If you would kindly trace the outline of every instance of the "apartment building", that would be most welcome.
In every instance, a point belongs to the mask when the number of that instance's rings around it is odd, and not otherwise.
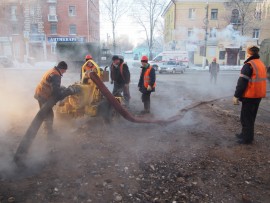
[[[14,59],[27,61],[36,60],[40,60],[55,59],[56,49],[55,50],[57,41],[66,42],[93,42],[100,43],[100,37],[99,6],[99,0],[15,0],[2,0],[0,4],[0,30],[0,55],[12,56]]]
[[[7,56],[14,59],[21,60],[23,59],[24,47],[22,32],[23,28],[23,9],[22,4],[20,0],[1,0],[0,3],[0,56]]]
[[[48,0],[46,4],[43,11],[44,21],[44,30],[46,34],[47,40],[47,47],[48,51],[51,55],[55,54],[55,49],[57,41],[66,42],[95,42],[99,43],[100,39],[100,33],[99,10],[99,0]]]
[[[174,0],[169,3],[162,15],[165,22],[165,32],[164,37],[165,45],[164,50],[184,50],[189,51],[190,62],[196,65],[204,65],[206,57],[210,63],[213,57],[217,57],[219,64],[232,65],[241,64],[245,59],[245,50],[248,45],[260,43],[264,39],[270,38],[270,21],[268,8],[263,8],[263,1],[258,0],[250,1],[238,1],[241,3],[237,4],[229,0],[185,0]]]

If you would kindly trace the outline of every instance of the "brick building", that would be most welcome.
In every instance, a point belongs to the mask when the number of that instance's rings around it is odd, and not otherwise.
[[[23,60],[23,57],[25,50],[22,32],[23,28],[23,9],[22,4],[20,0],[1,0],[0,3],[0,56],[8,56],[9,58],[13,58],[17,60]]]
[[[66,42],[93,42],[100,43],[100,37],[99,6],[99,0],[16,0],[1,0],[0,7],[0,30],[0,55],[4,55],[11,56],[15,59],[20,60],[38,60],[55,59],[55,49],[57,41]]]
[[[47,0],[44,6],[43,15],[44,27],[44,31],[46,34],[47,48],[48,56],[55,54],[56,41],[75,42],[95,42],[99,43],[100,39],[100,33],[99,10],[99,1],[97,0],[58,0]]]
[[[247,46],[251,44],[255,45],[265,39],[270,38],[270,13],[267,8],[262,8],[265,5],[263,0],[249,1],[237,1],[238,5],[229,0],[175,0],[170,2],[164,11],[163,16],[165,23],[165,31],[164,38],[166,50],[184,50],[189,51],[190,59],[191,63],[198,65],[204,64],[206,57],[210,63],[215,56],[217,58],[219,63],[229,65],[236,65],[245,61],[245,50]]]

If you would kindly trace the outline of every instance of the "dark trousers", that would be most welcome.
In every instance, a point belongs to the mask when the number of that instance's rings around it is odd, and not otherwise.
[[[53,109],[50,109],[47,114],[44,120],[43,124],[44,130],[47,135],[51,135],[53,132],[53,126],[54,114]],[[47,102],[39,101],[38,101],[40,109],[42,108],[42,106]]]
[[[217,73],[211,73],[210,77],[210,81],[212,84],[213,80],[214,78],[214,80],[215,85],[217,81]]]
[[[114,82],[113,93],[113,95],[117,97],[121,97],[122,96],[122,92],[123,92],[123,96],[126,103],[128,104],[130,99],[129,85],[127,84],[121,84]]]
[[[261,99],[259,98],[260,99],[243,98],[242,103],[241,115],[240,117],[242,128],[242,132],[243,140],[246,142],[252,142],[254,138],[254,126],[256,118],[257,113]]]
[[[147,93],[143,93],[142,96],[142,101],[144,104],[144,109],[146,112],[150,112],[150,98],[151,92],[145,92]]]

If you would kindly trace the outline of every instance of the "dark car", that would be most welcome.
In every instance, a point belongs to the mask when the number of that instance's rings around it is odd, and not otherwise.
[[[6,56],[0,56],[0,66],[5,68],[12,67],[13,66],[13,62]]]

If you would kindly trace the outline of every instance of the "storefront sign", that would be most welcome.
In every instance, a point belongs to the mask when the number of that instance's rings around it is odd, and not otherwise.
[[[85,42],[85,38],[83,37],[48,37],[48,41],[49,43],[58,42]]]

